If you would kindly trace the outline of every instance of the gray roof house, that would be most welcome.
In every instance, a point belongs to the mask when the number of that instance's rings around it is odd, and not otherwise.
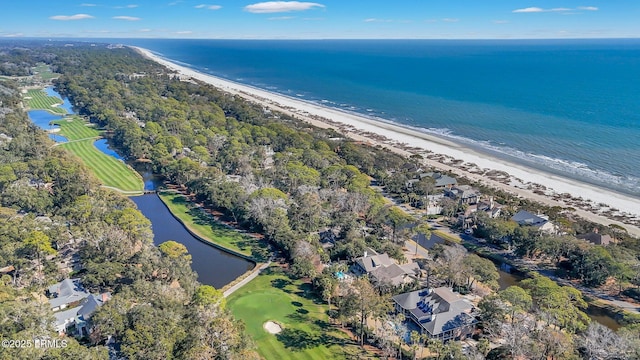
[[[450,188],[445,190],[445,195],[452,199],[457,201],[461,204],[473,204],[477,203],[480,197],[480,193],[475,189],[468,185],[455,185]]]
[[[542,231],[553,233],[557,232],[556,226],[551,222],[549,220],[547,216],[542,214],[538,215],[533,214],[525,210],[521,210],[510,219],[522,226],[533,226],[538,228]]]
[[[409,282],[416,278],[420,273],[420,269],[417,263],[412,262],[407,264],[399,265],[394,263],[385,267],[379,267],[370,272],[369,275],[373,283],[380,285],[387,285],[395,287]]]
[[[381,254],[369,255],[365,251],[364,257],[360,257],[355,260],[355,269],[357,273],[363,274],[367,274],[377,268],[389,266],[393,264],[393,260],[389,258],[388,253]]]
[[[49,294],[55,297],[48,299],[55,317],[55,328],[60,334],[64,333],[69,326],[75,325],[77,331],[80,336],[88,335],[88,327],[87,322],[95,311],[99,307],[111,298],[111,293],[105,293],[98,295],[91,294],[85,291],[80,284],[79,279],[66,279],[61,282],[51,286],[48,289]]]
[[[427,173],[422,173],[419,175],[421,179],[422,178],[427,176],[432,177],[435,181],[435,187],[438,188],[450,188],[453,186],[457,185],[457,181],[455,178],[436,172],[429,172]]]
[[[431,338],[443,341],[464,339],[472,333],[477,322],[473,314],[474,306],[449,288],[440,287],[433,289],[424,289],[398,295],[392,298],[395,304],[396,311],[403,313],[416,324],[420,327],[422,333],[426,333]]]
[[[364,256],[356,259],[353,269],[354,273],[361,275],[368,275],[373,283],[380,285],[398,286],[409,282],[417,276],[420,272],[418,264],[412,262],[407,264],[399,265],[392,260],[386,253],[383,254],[369,255],[366,252]]]
[[[53,311],[63,310],[71,304],[77,303],[84,299],[90,295],[80,284],[79,279],[66,279],[61,282],[53,285],[48,288],[48,292],[53,298],[49,299],[49,302]]]

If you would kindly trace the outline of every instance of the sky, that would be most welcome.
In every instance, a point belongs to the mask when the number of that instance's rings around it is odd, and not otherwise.
[[[424,39],[624,38],[640,38],[640,0],[327,0],[305,1],[206,0],[211,2],[183,0],[139,0],[86,2],[70,0],[56,1],[46,0],[3,0],[0,37],[153,38],[268,39],[385,39],[389,38]]]

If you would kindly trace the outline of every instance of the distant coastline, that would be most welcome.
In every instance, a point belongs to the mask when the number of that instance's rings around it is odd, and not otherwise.
[[[476,150],[472,147],[412,128],[346,111],[328,107],[312,102],[268,91],[201,73],[170,60],[165,59],[146,49],[131,46],[144,56],[177,72],[182,76],[199,80],[262,105],[289,114],[321,128],[334,128],[352,139],[375,145],[381,145],[397,153],[407,156],[418,154],[424,157],[427,164],[442,171],[450,171],[455,174],[550,206],[576,207],[576,214],[588,220],[607,225],[616,224],[625,227],[632,234],[640,237],[640,228],[612,219],[623,216],[632,220],[640,221],[640,198],[617,192],[514,162]],[[486,175],[489,169],[509,175],[496,177]],[[569,194],[574,198],[569,198],[564,194]]]

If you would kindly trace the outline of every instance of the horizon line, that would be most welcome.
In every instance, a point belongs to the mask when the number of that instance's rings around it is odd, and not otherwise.
[[[493,38],[489,37],[485,38],[419,38],[399,37],[395,38],[391,37],[387,38],[341,38],[337,37],[317,38],[233,38],[226,38],[222,37],[218,38],[182,37],[75,37],[55,36],[51,37],[35,36],[18,36],[14,37],[8,36],[4,37],[0,35],[0,40],[31,40],[35,39],[42,40],[79,40],[83,41],[98,40],[218,40],[241,41],[317,41],[340,40],[351,40],[362,41],[367,40],[371,41],[384,40],[423,40],[446,41],[486,41],[490,40],[495,41],[534,40],[640,40],[640,36],[632,37],[627,36],[623,37],[543,37],[537,38],[533,37],[511,38]]]

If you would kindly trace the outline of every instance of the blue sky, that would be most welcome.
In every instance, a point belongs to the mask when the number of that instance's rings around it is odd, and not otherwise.
[[[640,37],[640,0],[385,0],[360,0],[276,1],[263,2],[247,0],[151,0],[109,1],[31,0],[27,1],[13,1],[2,6],[2,20],[0,24],[0,37],[156,38],[205,38],[252,39],[402,38],[455,39],[494,38],[581,38]]]

